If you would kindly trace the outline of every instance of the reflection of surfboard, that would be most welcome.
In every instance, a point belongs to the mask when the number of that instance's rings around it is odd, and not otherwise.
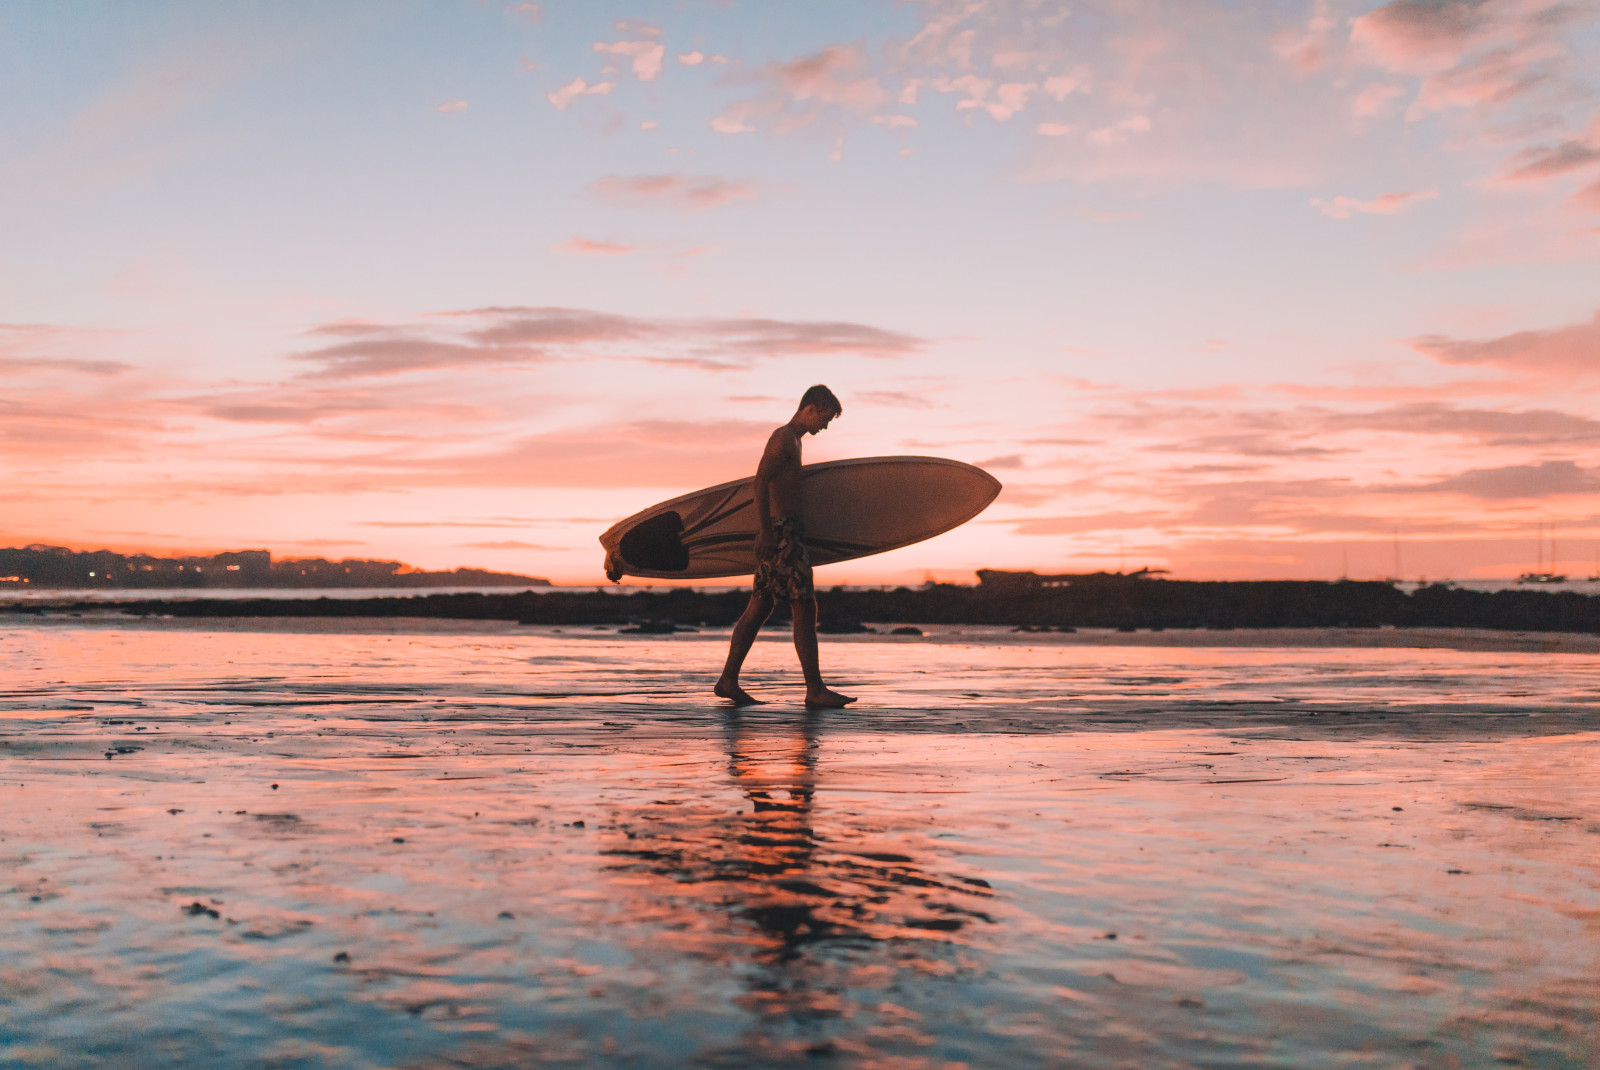
[[[922,541],[961,525],[981,512],[998,495],[1002,484],[981,469],[955,460],[926,457],[876,457],[842,460],[802,466],[800,487],[806,542],[814,564],[821,565],[871,555]],[[614,581],[623,576],[694,579],[750,574],[755,570],[754,545],[757,521],[752,477],[715,486],[658,504],[619,522],[599,537],[606,552],[606,572]]]

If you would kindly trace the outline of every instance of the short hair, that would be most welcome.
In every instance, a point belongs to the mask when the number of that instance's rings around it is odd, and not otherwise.
[[[801,398],[799,407],[815,406],[819,411],[831,412],[835,416],[842,415],[842,405],[838,399],[828,387],[822,384],[816,384],[807,389]]]

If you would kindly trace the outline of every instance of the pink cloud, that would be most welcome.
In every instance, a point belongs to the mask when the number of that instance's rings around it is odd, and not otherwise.
[[[357,320],[341,320],[315,326],[302,333],[309,335],[328,335],[342,337],[360,337],[386,333],[394,329],[389,325]]]
[[[627,255],[638,251],[636,246],[575,237],[555,247],[560,251],[576,255],[599,256],[606,257]]]
[[[1272,50],[1293,65],[1296,70],[1303,75],[1319,71],[1328,64],[1332,47],[1332,35],[1339,22],[1331,16],[1326,0],[1317,0],[1312,17],[1301,31],[1284,31],[1274,36],[1271,41]]]
[[[1073,516],[1046,516],[1017,520],[991,521],[1011,525],[1014,534],[1024,536],[1056,536],[1088,533],[1099,531],[1124,531],[1168,527],[1177,522],[1173,514],[1158,512],[1111,511]]]
[[[1447,364],[1487,364],[1514,371],[1569,375],[1592,375],[1600,371],[1600,312],[1591,321],[1560,328],[1525,331],[1487,340],[1459,340],[1434,334],[1414,339],[1410,343],[1416,350]]]
[[[12,373],[28,371],[56,371],[104,377],[120,375],[131,370],[131,366],[118,361],[39,356],[31,357],[13,357],[0,355],[0,370]]]
[[[1390,84],[1379,84],[1366,87],[1356,96],[1351,105],[1351,114],[1361,120],[1389,115],[1398,101],[1407,92],[1402,86]]]
[[[1017,169],[1027,181],[1220,182],[1257,189],[1304,185],[1332,172],[1352,141],[1414,97],[1410,118],[1445,113],[1460,146],[1481,139],[1505,144],[1560,123],[1587,94],[1582,29],[1600,8],[1535,0],[1397,0],[1350,21],[1335,0],[1293,5],[1190,5],[1176,18],[1170,4],[1144,0],[1088,10],[1012,2],[922,0],[913,7],[921,25],[909,40],[870,54],[858,45],[841,42],[742,76],[730,84],[757,83],[758,91],[723,108],[710,122],[722,133],[787,132],[822,123],[833,140],[850,124],[897,125],[881,105],[894,100],[911,110],[925,90],[949,95],[960,113],[1007,121],[1021,117],[1039,134]],[[1392,211],[1391,203],[1353,199],[1328,203],[1336,212]],[[1361,68],[1364,62],[1385,72],[1376,84]]]
[[[1072,93],[1088,92],[1092,86],[1092,74],[1086,66],[1080,66],[1072,74],[1051,76],[1044,80],[1042,90],[1045,95],[1059,102],[1064,102]]]
[[[747,360],[759,356],[791,356],[845,353],[885,357],[906,355],[922,347],[921,340],[905,334],[849,322],[793,321],[753,318],[655,320],[560,308],[483,309],[497,318],[493,325],[470,333],[473,340],[495,346],[547,346],[555,343],[578,345],[587,343],[625,341],[683,344],[699,354]]]
[[[110,358],[130,332],[39,323],[0,323],[0,376],[5,381],[0,393],[0,454],[9,464],[8,495],[19,495],[24,469],[50,471],[62,464],[93,457],[135,459],[166,436],[176,408],[159,395],[161,382],[135,365]]]
[[[1390,215],[1399,213],[1417,202],[1437,198],[1438,190],[1424,190],[1383,193],[1369,200],[1340,195],[1330,199],[1312,198],[1309,204],[1329,218],[1347,219],[1356,214]]]
[[[1556,496],[1588,494],[1600,491],[1600,470],[1582,468],[1572,461],[1549,461],[1534,465],[1514,465],[1495,468],[1470,470],[1446,479],[1414,489],[1422,491],[1460,494],[1481,499],[1547,498]]]
[[[457,544],[464,548],[495,550],[525,550],[558,551],[567,548],[556,546],[530,543],[517,540],[492,540]]]
[[[168,428],[165,418],[172,414],[169,406],[155,403],[143,392],[112,394],[65,390],[35,393],[25,398],[0,398],[0,453],[14,465],[53,467],[68,460],[89,457],[121,456],[125,461],[143,454]]]
[[[489,405],[469,403],[461,399],[468,393],[461,384],[453,391],[441,391],[436,383],[395,380],[392,376],[380,383],[366,382],[330,386],[304,377],[285,383],[204,390],[175,400],[193,413],[213,419],[246,424],[290,424],[308,428],[319,425],[318,432],[333,437],[358,440],[381,436],[399,423],[412,433],[426,426],[451,425],[498,418],[503,414]]]
[[[341,466],[366,470],[389,486],[551,487],[576,488],[663,487],[712,483],[745,475],[772,428],[768,424],[743,421],[641,421],[520,437],[507,448],[423,458],[376,455],[341,459]]]
[[[1459,435],[1498,445],[1542,445],[1560,443],[1600,441],[1600,421],[1579,415],[1551,410],[1513,411],[1457,408],[1439,402],[1420,402],[1374,411],[1330,415],[1318,422],[1329,431],[1372,430],[1416,434],[1446,434]]]
[[[1351,41],[1369,60],[1393,72],[1423,76],[1419,91],[1407,115],[1411,119],[1449,110],[1461,111],[1464,125],[1495,141],[1558,123],[1572,101],[1588,95],[1583,63],[1576,58],[1580,29],[1600,14],[1592,4],[1533,3],[1526,0],[1396,0],[1353,21]]]
[[[1094,131],[1089,136],[1089,142],[1102,146],[1110,146],[1119,144],[1127,139],[1130,135],[1148,132],[1151,128],[1151,120],[1145,115],[1135,115]]]
[[[1507,162],[1513,168],[1505,177],[1511,181],[1526,181],[1539,180],[1562,175],[1600,162],[1600,149],[1576,139],[1569,139],[1552,146],[1542,146],[1520,151]]]
[[[700,176],[680,174],[650,174],[629,176],[605,176],[591,183],[588,188],[592,195],[614,203],[658,207],[689,211],[701,211],[757,197],[759,188],[753,183],[727,180],[716,176]]]
[[[506,13],[528,25],[532,25],[538,22],[542,15],[541,3],[531,2],[523,2],[507,5]]]
[[[1600,179],[1597,179],[1574,195],[1574,204],[1581,208],[1594,212],[1600,212]]]
[[[1456,63],[1467,48],[1481,40],[1494,25],[1499,8],[1509,6],[1484,0],[1395,0],[1353,21],[1351,35],[1353,41],[1368,48],[1385,63],[1401,68],[1434,67]]]
[[[592,44],[592,51],[629,61],[634,75],[641,81],[653,81],[661,72],[666,48],[657,41],[650,39],[611,41]]]
[[[297,377],[299,381],[358,380],[452,370],[509,368],[558,359],[605,358],[675,364],[715,371],[745,368],[759,359],[840,354],[887,358],[906,356],[924,345],[914,336],[867,325],[833,321],[793,321],[757,318],[649,319],[588,310],[547,307],[492,307],[446,313],[439,319],[452,322],[450,329],[339,324],[312,333],[332,332],[348,340],[293,355],[291,359],[317,366]],[[350,412],[364,406],[345,394],[284,398],[255,396],[207,398],[206,413],[228,419],[275,421]]]
[[[564,110],[580,97],[588,95],[607,95],[616,87],[614,82],[604,81],[591,85],[582,77],[578,77],[548,94],[547,98],[556,109]]]
[[[769,68],[770,75],[788,97],[795,101],[814,101],[820,104],[841,105],[866,112],[877,108],[886,102],[886,92],[875,77],[858,74],[866,67],[865,58],[859,50],[851,46],[832,45],[815,54]]]
[[[782,134],[816,123],[824,118],[870,120],[892,99],[877,75],[870,73],[865,55],[852,45],[830,45],[821,51],[784,63],[775,63],[737,78],[741,82],[753,82],[760,88],[756,96],[735,102],[712,120],[712,129],[722,133],[744,133],[765,125]]]
[[[540,357],[526,348],[493,346],[475,346],[415,337],[387,337],[352,341],[296,355],[293,359],[321,365],[317,370],[306,373],[306,377],[316,379],[343,379],[482,365],[527,363]]]
[[[452,100],[439,104],[435,110],[440,113],[447,114],[459,113],[468,109],[469,105],[467,101],[463,100]]]
[[[926,396],[900,390],[864,390],[853,395],[853,399],[886,407],[917,410],[930,410],[939,406]]]
[[[1417,259],[1412,268],[1425,271],[1449,271],[1517,264],[1588,262],[1600,255],[1600,229],[1575,217],[1572,211],[1557,204],[1506,205],[1490,217],[1466,224],[1440,247]],[[1586,208],[1583,192],[1574,195],[1572,207]]]

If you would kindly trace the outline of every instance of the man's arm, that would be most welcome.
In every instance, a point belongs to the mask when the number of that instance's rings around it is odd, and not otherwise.
[[[789,515],[795,507],[796,488],[792,484],[796,483],[799,467],[799,443],[783,428],[779,428],[770,437],[757,470],[754,485],[755,497],[759,518],[756,546],[758,556],[769,549],[773,531],[773,505],[775,497],[783,515]]]
[[[770,504],[772,479],[781,457],[780,432],[775,432],[769,438],[758,466],[754,482],[754,491],[758,523],[756,538],[756,550],[759,557],[770,547],[772,535]]]

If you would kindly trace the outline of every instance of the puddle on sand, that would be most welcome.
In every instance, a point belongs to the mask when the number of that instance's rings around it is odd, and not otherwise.
[[[65,627],[4,629],[0,661],[0,1062],[28,1065],[496,1066],[552,1063],[663,1066],[1591,1066],[1600,1058],[1600,807],[1599,658],[1432,650],[1074,648],[957,641],[828,644],[824,661],[864,708],[816,715],[782,702],[735,714],[699,694],[721,653],[709,640],[406,632],[386,622],[383,632]],[[762,641],[751,689],[793,700],[792,651]]]

